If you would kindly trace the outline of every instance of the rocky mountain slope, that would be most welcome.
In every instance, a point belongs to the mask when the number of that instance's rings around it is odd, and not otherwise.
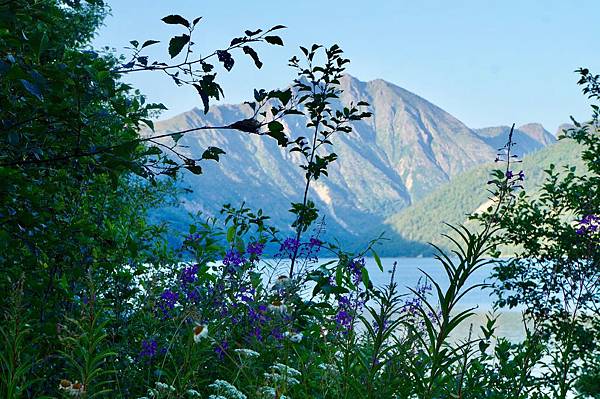
[[[498,147],[506,140],[504,127],[473,130],[445,111],[417,95],[383,80],[364,82],[347,75],[343,81],[343,102],[369,101],[374,116],[356,124],[352,133],[333,138],[338,160],[330,166],[329,176],[318,180],[309,193],[325,218],[326,234],[345,242],[360,243],[371,237],[364,236],[368,226],[382,226],[387,219],[413,205],[460,174],[476,166],[494,159]],[[284,230],[293,218],[288,212],[290,202],[301,199],[303,172],[297,165],[299,160],[279,147],[273,140],[236,131],[203,131],[186,135],[178,142],[185,152],[200,154],[209,146],[217,146],[226,152],[219,163],[203,162],[204,175],[184,175],[183,184],[194,191],[184,196],[181,209],[167,211],[168,218],[183,225],[187,219],[187,213],[201,211],[206,215],[215,215],[223,203],[239,204],[243,201],[252,208],[263,208]],[[208,125],[225,125],[251,116],[248,105],[217,105],[206,115],[198,108],[156,124],[157,134]],[[517,135],[524,153],[535,151],[553,142],[555,138],[539,125],[529,124],[519,128]],[[284,122],[285,128],[295,136],[308,134],[301,119],[293,117]],[[414,245],[397,234],[391,233],[399,252]]]

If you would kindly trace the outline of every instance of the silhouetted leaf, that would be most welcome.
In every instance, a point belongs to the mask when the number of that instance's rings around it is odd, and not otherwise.
[[[259,29],[255,31],[246,30],[245,33],[248,36],[253,36],[258,34],[262,32],[262,29]]]
[[[233,68],[234,64],[234,60],[229,52],[222,50],[217,50],[217,54],[219,61],[223,63],[224,68],[229,71]]]
[[[154,130],[154,124],[151,120],[147,119],[140,119],[143,123],[147,125],[153,132]]]
[[[255,119],[251,118],[249,119],[245,119],[234,123],[229,126],[230,128],[246,132],[252,133],[256,133],[260,127],[262,125]]]
[[[269,132],[266,133],[270,136],[276,139],[279,146],[286,147],[288,143],[287,137],[286,137],[284,131],[283,133],[284,127],[280,122],[276,121],[271,121],[268,125]]]
[[[146,109],[155,109],[166,110],[168,109],[164,104],[160,103],[151,103],[146,106]]]
[[[190,26],[189,22],[186,19],[179,15],[169,15],[163,18],[162,17],[162,21],[168,24],[179,24],[189,28]]]
[[[275,98],[279,99],[284,106],[288,103],[292,96],[292,92],[291,89],[280,91],[282,90],[274,90],[269,93],[269,98]]]
[[[148,47],[149,46],[160,42],[161,41],[155,40],[148,40],[143,43],[142,48]]]
[[[282,29],[288,28],[286,26],[282,25],[276,25],[270,29],[269,28],[269,32],[272,31]]]
[[[260,60],[255,50],[248,46],[244,46],[243,49],[244,53],[250,55],[252,59],[253,59],[256,66],[259,70],[263,65],[263,64]]]
[[[198,84],[194,84],[194,86],[198,92],[202,100],[204,108],[204,114],[208,113],[209,107],[209,99],[208,95],[204,89]]]
[[[270,44],[274,45],[278,45],[283,46],[284,44],[282,40],[279,36],[265,36],[264,39]]]
[[[218,162],[219,160],[219,155],[221,154],[225,154],[225,151],[217,147],[212,147],[212,146],[207,148],[202,155],[202,159],[208,160],[209,159],[214,160]]]
[[[245,42],[244,38],[237,37],[237,38],[232,39],[230,43],[230,47],[231,47],[238,44]]]
[[[172,37],[169,44],[169,48],[168,50],[171,57],[172,58],[176,57],[182,50],[187,43],[189,42],[190,38],[190,36],[186,34],[182,34],[184,35]]]
[[[192,25],[195,26],[203,17],[201,16],[196,18],[193,21]]]
[[[192,164],[194,165],[186,165],[185,168],[186,169],[192,173],[196,175],[202,174],[202,168],[198,165]]]
[[[214,67],[212,64],[206,62],[202,62],[201,64],[203,72],[211,72]]]

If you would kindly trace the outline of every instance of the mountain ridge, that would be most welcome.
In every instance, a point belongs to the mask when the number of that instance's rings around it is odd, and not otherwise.
[[[329,167],[329,176],[315,181],[310,193],[325,218],[327,238],[337,237],[344,241],[359,243],[365,241],[365,225],[383,225],[386,219],[417,202],[461,173],[494,159],[497,146],[493,145],[502,133],[472,129],[442,109],[416,94],[381,79],[363,82],[349,75],[342,79],[342,102],[368,101],[374,117],[355,123],[353,132],[333,138],[334,149],[339,159]],[[222,148],[226,153],[219,163],[202,163],[205,175],[184,174],[183,182],[195,192],[184,197],[181,210],[171,212],[169,217],[184,220],[189,212],[201,211],[210,216],[218,214],[221,204],[246,202],[249,207],[265,209],[280,224],[275,227],[288,231],[292,217],[288,211],[290,202],[300,200],[302,193],[303,171],[295,165],[299,162],[298,155],[289,154],[272,140],[235,131],[207,131],[183,135],[178,144],[190,154],[199,154],[210,145]],[[246,105],[225,104],[213,106],[206,116],[197,108],[155,124],[157,134],[210,125],[223,126],[251,116],[251,109]],[[531,152],[551,144],[553,137],[543,127],[531,124],[518,132]],[[292,117],[283,121],[285,129],[295,135],[309,136],[301,117]],[[408,243],[398,233],[394,238],[403,246]]]

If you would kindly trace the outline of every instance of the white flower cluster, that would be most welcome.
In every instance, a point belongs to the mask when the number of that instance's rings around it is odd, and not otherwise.
[[[260,356],[261,355],[257,352],[253,350],[249,349],[242,348],[240,349],[235,349],[234,352],[238,354],[240,357],[251,358],[255,358]]]
[[[216,395],[210,395],[208,399],[247,399],[246,395],[241,392],[233,385],[226,381],[222,380],[215,380],[209,387],[216,391]]]
[[[274,389],[276,388],[268,387],[263,387],[260,389],[260,393],[263,398],[268,399],[276,398],[283,399],[290,399],[290,398],[282,394],[278,394],[278,392]]]
[[[190,397],[201,397],[200,393],[197,391],[193,389],[188,389],[186,392],[186,394]]]
[[[328,373],[335,374],[339,373],[339,371],[336,365],[331,364],[327,363],[322,363],[318,365],[318,369],[319,368],[327,372]]]
[[[292,342],[294,343],[298,343],[302,341],[303,337],[303,333],[302,332],[296,333],[285,332],[284,335],[286,337]]]
[[[148,391],[148,397],[153,398],[155,398],[159,397],[163,394],[168,394],[176,392],[176,388],[175,387],[165,383],[161,382],[156,382],[155,384],[155,388],[149,388]]]
[[[271,373],[264,373],[265,378],[270,381],[276,383],[286,383],[289,385],[295,385],[301,382],[297,379],[302,375],[299,371],[284,364],[279,363],[275,363],[271,368]]]

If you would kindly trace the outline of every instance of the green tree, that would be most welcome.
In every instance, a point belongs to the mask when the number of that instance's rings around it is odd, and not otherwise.
[[[586,173],[576,173],[576,167],[566,167],[561,171],[554,165],[549,165],[545,171],[546,177],[541,190],[536,196],[523,190],[506,209],[501,220],[502,234],[497,238],[500,243],[517,245],[519,249],[514,257],[495,268],[495,277],[499,280],[495,290],[499,296],[498,305],[502,307],[524,306],[532,324],[532,333],[547,342],[549,359],[544,366],[546,372],[541,382],[548,387],[553,398],[565,398],[574,387],[583,367],[594,369],[597,376],[598,339],[599,335],[598,324],[599,311],[597,306],[600,296],[600,150],[599,107],[597,103],[591,105],[593,113],[591,122],[581,123],[574,120],[575,128],[564,131],[564,136],[573,139],[583,147],[582,158],[587,169]],[[580,83],[587,97],[596,102],[600,99],[600,76],[591,74],[588,69],[579,69]],[[507,170],[506,174],[518,176],[517,172]]]

